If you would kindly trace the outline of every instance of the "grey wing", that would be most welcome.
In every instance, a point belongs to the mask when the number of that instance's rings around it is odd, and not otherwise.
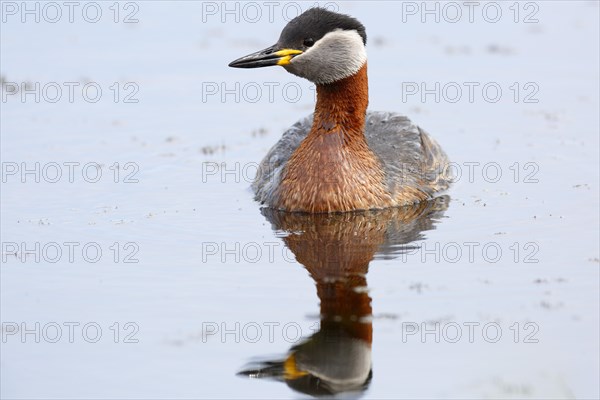
[[[279,141],[273,146],[260,163],[252,188],[255,194],[255,199],[263,203],[272,203],[274,193],[280,182],[282,171],[287,162],[300,143],[308,134],[311,128],[313,120],[313,113],[297,122],[284,133]]]
[[[365,135],[370,148],[378,156],[386,174],[386,180],[390,193],[399,193],[408,188],[417,190],[424,193],[430,198],[437,192],[447,189],[449,185],[449,177],[444,173],[447,169],[448,159],[439,145],[423,130],[414,124],[405,116],[391,112],[367,112]]]

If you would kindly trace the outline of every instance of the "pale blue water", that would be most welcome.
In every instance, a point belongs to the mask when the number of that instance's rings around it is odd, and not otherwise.
[[[49,23],[55,13],[40,3],[40,23],[2,3],[0,72],[5,82],[1,108],[2,218],[1,319],[2,323],[1,396],[5,398],[295,398],[301,395],[282,383],[235,376],[251,361],[283,359],[293,345],[316,332],[320,307],[314,281],[281,239],[287,235],[263,217],[248,188],[256,164],[287,127],[311,111],[315,96],[310,84],[279,69],[239,70],[226,67],[231,60],[274,43],[287,20],[281,13],[309,8],[313,3],[275,3],[271,19],[268,5],[256,2],[261,18],[240,3],[228,3],[234,14],[224,14],[223,3],[141,1],[121,6],[117,24],[111,2],[98,3],[103,15],[98,23],[87,23],[77,7],[72,24],[64,7],[59,22]],[[368,267],[367,281],[373,316],[372,377],[365,391],[345,394],[367,398],[434,397],[597,398],[599,365],[599,236],[598,5],[594,2],[519,2],[518,24],[510,3],[500,3],[502,15],[497,23],[487,22],[477,7],[471,24],[466,13],[457,23],[440,2],[440,22],[429,16],[421,23],[421,2],[329,3],[361,20],[367,26],[371,109],[403,112],[434,136],[459,168],[460,177],[448,193],[452,201],[431,229],[421,230],[409,255],[392,257],[380,249]],[[40,83],[40,101],[6,92],[12,82]],[[91,103],[79,90],[89,81],[103,90],[99,102]],[[439,344],[433,335],[407,334],[412,326],[434,328],[439,321]],[[52,81],[62,88],[62,99],[52,104],[53,88]],[[104,164],[97,182],[93,165],[81,173],[88,162]],[[439,81],[440,90],[421,99],[422,83],[431,91]],[[459,325],[462,337],[454,344],[449,331]],[[65,82],[74,82],[74,99],[70,103]],[[121,23],[131,11],[138,23]],[[496,102],[490,101],[497,86],[503,91]],[[493,344],[493,329],[501,328],[501,337]],[[24,174],[22,168],[35,169],[39,162],[39,173]],[[463,91],[461,99],[453,103],[457,86]],[[356,227],[357,234],[379,243]],[[352,229],[353,220],[338,229]],[[93,342],[97,326],[103,333]]]

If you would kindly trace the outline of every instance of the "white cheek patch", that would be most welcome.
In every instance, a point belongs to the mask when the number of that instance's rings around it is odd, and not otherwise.
[[[362,37],[354,30],[339,30],[328,33],[314,44],[310,49],[292,59],[291,64],[296,73],[318,84],[322,84],[329,83],[349,77],[357,73],[367,60],[366,48],[363,43]]]

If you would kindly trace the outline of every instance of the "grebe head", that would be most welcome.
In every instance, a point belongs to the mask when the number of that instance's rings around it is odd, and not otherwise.
[[[253,68],[280,65],[284,67],[288,72],[307,79],[317,84],[328,84],[356,74],[366,62],[366,34],[364,26],[357,20],[349,16],[337,13],[321,8],[311,8],[289,22],[283,30],[277,43],[265,49],[240,58],[230,63],[228,66],[242,68]]]

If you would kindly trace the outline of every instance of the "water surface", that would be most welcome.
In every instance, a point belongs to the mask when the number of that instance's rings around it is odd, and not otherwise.
[[[455,164],[456,181],[445,197],[430,207],[312,219],[261,211],[248,188],[256,165],[285,129],[312,110],[315,94],[310,84],[279,69],[238,70],[225,67],[231,60],[274,43],[286,21],[281,11],[313,3],[278,4],[270,19],[268,6],[256,2],[262,13],[258,20],[230,2],[234,14],[222,14],[221,3],[141,1],[136,8],[121,7],[117,24],[110,3],[100,3],[104,15],[97,24],[78,18],[50,23],[7,15],[1,26],[1,72],[5,85],[57,82],[64,96],[53,104],[50,91],[36,102],[34,96],[6,95],[1,104],[2,212],[1,318],[3,325],[0,393],[6,398],[297,398],[302,393],[343,392],[340,396],[372,398],[492,397],[539,398],[598,398],[599,308],[599,234],[598,7],[596,2],[536,2],[533,9],[520,4],[518,19],[508,3],[501,5],[502,17],[494,24],[475,12],[474,21],[425,18],[401,2],[336,3],[340,11],[356,16],[367,26],[371,109],[403,112],[434,136]],[[78,90],[91,82],[103,90],[98,102],[90,102]],[[74,100],[69,102],[65,82],[77,83]],[[88,162],[102,165],[99,179]],[[133,10],[137,23],[122,23]],[[22,173],[39,163],[39,173]],[[291,367],[290,358],[303,368],[295,372]],[[302,371],[320,376],[320,384]]]

